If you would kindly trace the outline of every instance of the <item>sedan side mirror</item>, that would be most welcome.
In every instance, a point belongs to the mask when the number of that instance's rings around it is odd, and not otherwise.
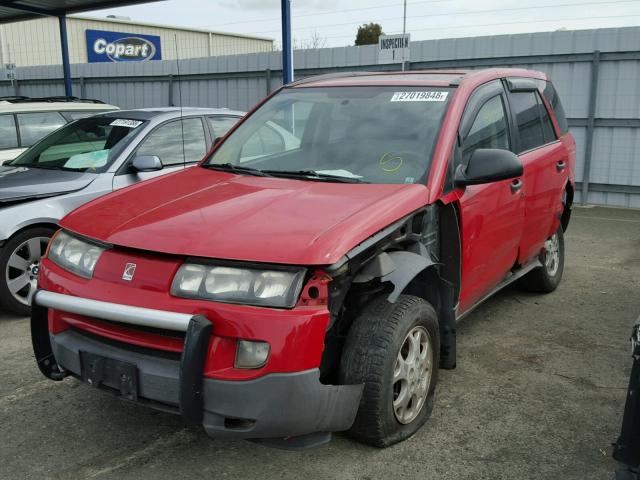
[[[456,186],[461,186],[483,184],[490,183],[522,176],[523,172],[523,165],[518,156],[508,150],[498,149],[477,149],[472,154],[466,167],[460,165],[456,171],[454,179]]]
[[[135,171],[140,172],[149,172],[161,170],[164,167],[159,157],[154,155],[142,155],[134,158],[132,162],[131,166]]]

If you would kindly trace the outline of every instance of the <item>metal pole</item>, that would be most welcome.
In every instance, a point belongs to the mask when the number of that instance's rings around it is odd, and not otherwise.
[[[593,146],[594,129],[598,86],[600,55],[600,50],[595,50],[593,54],[591,69],[591,81],[590,86],[586,135],[585,144],[585,153],[581,194],[581,204],[584,205],[587,203],[591,170],[591,165]]]
[[[402,38],[404,43],[404,39],[406,32],[406,22],[407,4],[407,0],[404,0],[404,4],[403,23],[403,34]],[[405,69],[405,50],[403,47],[402,54],[402,70],[404,73]]]
[[[266,91],[266,95],[270,94],[272,90],[272,86],[271,71],[270,69],[266,69],[265,71]]]
[[[62,15],[58,17],[59,19],[59,25],[61,45],[62,60],[65,92],[66,97],[72,97],[72,84],[70,66],[69,59],[68,42],[66,24],[66,17]]]
[[[281,0],[282,37],[282,55],[283,77],[283,84],[287,84],[292,82],[294,77],[293,60],[293,54],[291,34],[291,8],[290,0]]]

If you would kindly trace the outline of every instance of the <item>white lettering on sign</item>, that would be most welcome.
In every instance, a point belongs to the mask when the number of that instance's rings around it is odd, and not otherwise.
[[[118,40],[110,43],[106,40],[102,38],[97,39],[93,45],[93,49],[96,54],[105,54],[114,61],[122,58],[131,59],[138,59],[143,60],[151,58],[155,53],[155,48],[153,44],[143,38],[131,37]]]
[[[109,124],[112,126],[118,126],[122,127],[135,128],[139,126],[139,125],[143,123],[142,121],[126,119],[116,119]]]
[[[449,92],[437,91],[412,91],[410,92],[394,92],[390,100],[392,102],[414,102],[418,101],[435,102],[442,102],[446,101]]]

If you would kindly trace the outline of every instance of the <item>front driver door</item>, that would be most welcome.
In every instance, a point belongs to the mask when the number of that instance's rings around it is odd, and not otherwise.
[[[512,268],[517,260],[520,240],[524,223],[524,198],[522,192],[522,178],[478,185],[466,186],[459,199],[462,251],[461,289],[459,303],[459,314],[467,310],[499,284]],[[465,167],[474,150],[481,148],[493,148],[511,150],[512,138],[506,107],[505,93],[500,82],[496,81],[478,88],[469,100],[461,123],[460,134],[461,142],[454,156],[454,162]]]
[[[207,150],[207,142],[202,117],[192,117],[179,120],[172,120],[159,126],[148,134],[140,143],[125,165],[121,168],[118,174],[114,176],[113,185],[114,190],[120,188],[161,175],[181,170],[186,166],[193,165],[202,159]],[[163,165],[163,169],[153,172],[134,172],[129,166],[134,157],[144,155],[154,155],[160,158]]]

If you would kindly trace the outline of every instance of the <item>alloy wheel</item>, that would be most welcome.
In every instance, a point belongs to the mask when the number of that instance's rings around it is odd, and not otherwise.
[[[544,256],[544,264],[547,271],[548,275],[552,277],[555,276],[558,271],[560,263],[560,248],[559,241],[557,233],[554,233],[545,243],[544,247],[545,251]]]
[[[396,359],[393,377],[393,408],[396,419],[403,424],[409,424],[418,416],[424,405],[427,397],[432,377],[433,353],[430,336],[423,326],[416,326],[407,333]]]
[[[22,304],[29,306],[37,287],[37,279],[39,271],[41,258],[45,251],[50,238],[48,237],[33,237],[26,240],[17,247],[11,254],[7,263],[5,274],[5,279],[7,287],[13,298]]]

